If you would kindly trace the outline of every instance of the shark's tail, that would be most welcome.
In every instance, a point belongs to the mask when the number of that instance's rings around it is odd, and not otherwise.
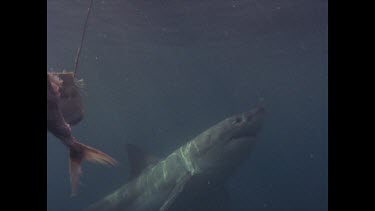
[[[80,176],[82,172],[81,167],[81,163],[84,159],[85,160],[92,162],[100,163],[101,164],[114,166],[117,163],[113,158],[106,154],[98,150],[78,142],[74,142],[69,148],[70,148],[70,169],[71,191],[71,195],[73,196],[77,194],[77,188],[79,181]]]

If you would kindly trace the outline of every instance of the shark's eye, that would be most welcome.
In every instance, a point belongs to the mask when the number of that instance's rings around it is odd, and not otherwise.
[[[238,124],[238,123],[242,122],[242,118],[238,117],[237,116],[233,122],[234,124]]]

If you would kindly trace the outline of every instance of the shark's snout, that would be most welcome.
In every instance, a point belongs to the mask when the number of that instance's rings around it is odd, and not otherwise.
[[[258,106],[258,107],[250,111],[244,113],[236,118],[238,120],[240,119],[241,123],[238,131],[234,133],[233,139],[243,138],[247,137],[248,138],[255,138],[257,134],[260,130],[262,126],[263,118],[264,118],[265,110],[263,106]]]
[[[260,121],[262,120],[265,113],[265,110],[263,106],[258,106],[258,107],[244,114],[245,119],[248,121]]]

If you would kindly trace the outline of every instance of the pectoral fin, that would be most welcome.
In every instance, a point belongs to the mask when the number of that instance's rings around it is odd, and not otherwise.
[[[168,210],[179,195],[183,190],[187,182],[191,180],[192,175],[188,174],[181,178],[181,179],[172,190],[169,195],[167,199],[159,210],[160,211],[168,211]]]

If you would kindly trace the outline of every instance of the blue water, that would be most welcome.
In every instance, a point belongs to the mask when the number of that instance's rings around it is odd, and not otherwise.
[[[260,97],[264,97],[267,114],[264,126],[255,149],[250,157],[233,175],[227,185],[230,195],[230,206],[232,211],[252,210],[286,210],[323,211],[328,209],[328,130],[327,117],[328,113],[327,20],[327,0],[201,0],[179,1],[145,0],[95,0],[89,21],[79,69],[78,77],[85,79],[84,100],[86,116],[82,122],[73,128],[74,135],[82,142],[106,152],[120,162],[119,166],[110,168],[84,162],[79,195],[74,198],[69,197],[70,191],[67,150],[53,135],[48,134],[47,169],[47,207],[49,211],[76,211],[81,210],[117,188],[125,182],[129,172],[125,143],[132,143],[148,150],[161,157],[165,156],[181,145],[220,120],[237,113],[248,110],[255,105]],[[52,71],[72,70],[89,0],[47,0],[47,25],[48,69]]]

